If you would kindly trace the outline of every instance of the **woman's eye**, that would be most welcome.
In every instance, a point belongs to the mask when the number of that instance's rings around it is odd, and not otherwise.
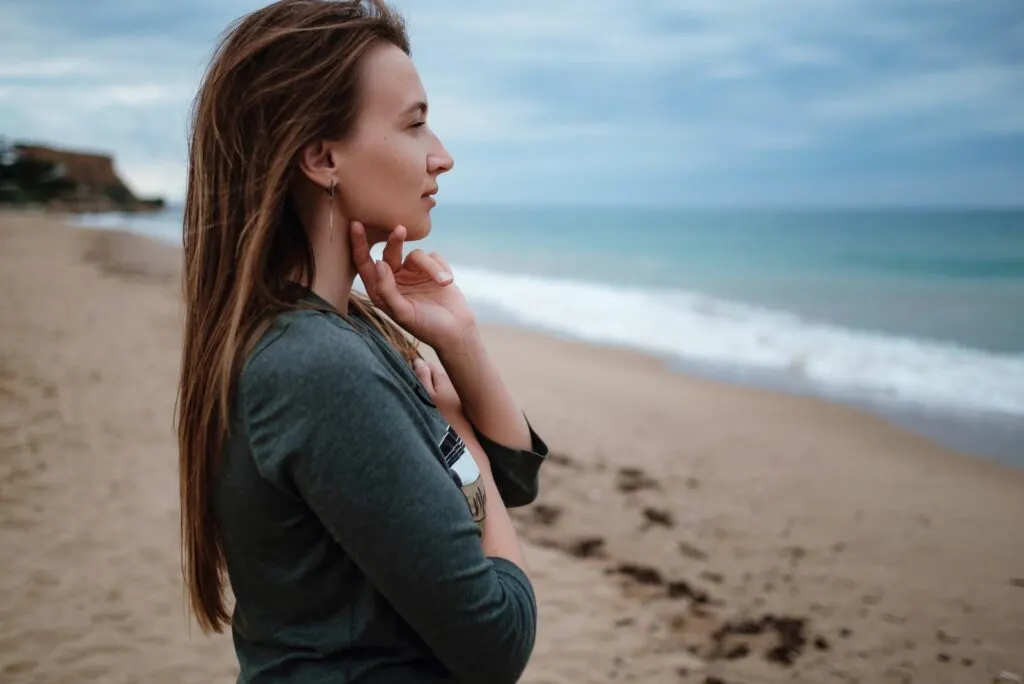
[[[427,123],[424,121],[420,121],[422,122],[417,122],[413,124],[412,125],[413,128],[423,127]]]

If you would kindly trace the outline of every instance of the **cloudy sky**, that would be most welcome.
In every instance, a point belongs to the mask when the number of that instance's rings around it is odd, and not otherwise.
[[[528,0],[400,0],[432,109],[431,122],[458,162],[443,186],[443,200],[462,202],[643,202],[701,204],[1024,204],[1024,1],[1012,0]],[[4,0],[0,5],[0,136],[112,152],[129,184],[141,192],[179,200],[183,193],[187,110],[219,33],[231,20],[263,4],[244,0]]]

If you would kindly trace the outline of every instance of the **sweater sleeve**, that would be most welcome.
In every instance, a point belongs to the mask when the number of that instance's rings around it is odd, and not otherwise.
[[[250,363],[242,389],[251,446],[261,472],[270,479],[283,480],[303,498],[344,551],[459,681],[516,682],[523,672],[534,646],[537,617],[536,599],[530,581],[518,567],[506,560],[484,556],[479,528],[471,516],[464,496],[442,465],[429,423],[416,408],[414,395],[379,362],[356,333],[327,324],[315,336],[301,335],[302,345],[280,338]]]
[[[539,492],[539,471],[549,452],[548,447],[526,418],[531,440],[531,447],[527,449],[518,449],[493,441],[473,425],[472,429],[490,463],[496,486],[507,508],[514,508],[529,505],[535,501]]]

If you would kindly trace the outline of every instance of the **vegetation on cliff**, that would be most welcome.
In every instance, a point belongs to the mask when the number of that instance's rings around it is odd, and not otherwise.
[[[0,206],[41,206],[52,209],[81,212],[112,211],[149,211],[164,208],[163,199],[144,199],[137,197],[118,175],[111,156],[58,149],[51,147],[12,142],[0,138]]]

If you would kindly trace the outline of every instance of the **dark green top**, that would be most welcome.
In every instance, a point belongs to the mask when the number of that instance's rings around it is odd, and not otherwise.
[[[476,682],[496,684],[518,681],[534,646],[537,614],[533,588],[522,570],[505,559],[485,556],[474,514],[479,502],[471,481],[478,475],[464,446],[438,411],[410,367],[374,329],[359,318],[342,318],[311,292],[306,297],[325,311],[295,311],[280,315],[249,355],[241,374],[234,405],[234,420],[213,500],[235,601],[232,630],[241,670],[238,682]],[[531,428],[532,450],[503,448],[478,432],[506,506],[523,506],[536,498],[538,469],[548,449]]]

